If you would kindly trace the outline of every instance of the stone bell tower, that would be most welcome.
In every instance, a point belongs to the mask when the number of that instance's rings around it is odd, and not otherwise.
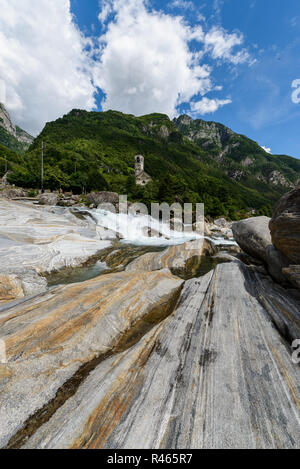
[[[141,155],[136,155],[135,158],[135,173],[136,177],[144,171],[144,157]]]
[[[141,155],[136,155],[135,158],[135,172],[136,184],[144,186],[145,185],[152,180],[150,176],[144,171],[144,157]]]

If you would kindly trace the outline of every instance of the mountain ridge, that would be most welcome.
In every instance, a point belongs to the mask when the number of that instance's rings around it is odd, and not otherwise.
[[[256,142],[250,139],[246,136],[235,132],[221,123],[199,119],[194,120],[189,116],[183,115],[173,120],[173,121],[183,135],[191,141],[201,146],[211,153],[218,163],[222,162],[224,166],[228,168],[228,174],[234,179],[239,180],[247,174],[246,168],[253,166],[254,171],[251,172],[256,174],[259,180],[290,188],[294,187],[299,175],[290,173],[288,178],[279,172],[286,164],[285,171],[291,169],[296,164],[300,170],[300,164],[296,163],[298,159],[285,155],[274,155],[267,152]],[[267,171],[267,163],[272,162],[275,166],[272,171]],[[234,172],[234,169],[239,169],[233,162],[239,163],[243,166],[242,171]],[[242,154],[238,154],[236,150],[240,146],[244,152],[244,158],[240,158]],[[259,168],[255,163],[255,159],[259,159],[261,164]],[[245,144],[251,145],[251,150],[247,149],[244,150]],[[267,174],[262,174],[262,171],[267,172]],[[249,156],[249,152],[252,157]]]
[[[270,215],[274,204],[289,188],[295,185],[300,176],[300,161],[287,156],[273,156],[268,154],[255,142],[218,123],[192,119],[188,116],[182,116],[172,121],[166,115],[157,113],[138,117],[116,111],[92,112],[76,109],[55,121],[47,123],[24,156],[24,162],[20,166],[15,165],[10,176],[10,182],[24,187],[40,187],[40,161],[42,140],[45,145],[45,187],[52,190],[61,188],[78,193],[94,190],[110,190],[121,193],[127,193],[132,200],[142,201],[148,204],[152,201],[181,202],[204,202],[208,213],[214,216],[224,214],[231,218],[239,217],[239,215],[253,209],[258,213]],[[154,180],[144,188],[136,188],[134,176],[134,157],[137,153],[145,156],[145,170]]]

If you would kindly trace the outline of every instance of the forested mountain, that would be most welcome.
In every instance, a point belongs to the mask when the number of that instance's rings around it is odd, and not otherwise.
[[[128,194],[132,200],[139,200],[148,204],[153,201],[205,202],[207,214],[214,216],[225,214],[232,218],[241,216],[250,209],[255,209],[260,213],[270,214],[272,204],[300,178],[300,161],[287,156],[274,156],[267,153],[256,143],[244,136],[239,135],[219,123],[194,120],[187,116],[182,116],[172,121],[166,115],[154,114],[138,117],[114,111],[102,112],[89,112],[75,109],[62,118],[47,124],[26,153],[23,162],[11,165],[10,182],[25,187],[35,188],[40,186],[40,168],[41,146],[43,141],[45,148],[45,187],[53,190],[61,188],[77,193],[94,190],[109,190]],[[134,157],[137,153],[145,156],[145,170],[154,180],[144,188],[135,186],[134,169]]]

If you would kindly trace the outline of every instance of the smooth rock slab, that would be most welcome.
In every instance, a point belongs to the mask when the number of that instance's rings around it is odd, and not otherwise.
[[[126,271],[131,272],[153,271],[168,268],[176,275],[184,276],[189,271],[197,268],[201,263],[202,256],[207,255],[211,255],[216,253],[216,249],[213,245],[213,243],[203,238],[198,240],[189,242],[179,245],[173,245],[161,252],[155,253],[147,253],[135,260],[126,267]]]
[[[96,229],[96,225],[80,219],[67,210],[62,211],[45,207],[35,207],[21,203],[12,202],[4,199],[0,199],[0,256],[1,260],[0,273],[5,273],[8,269],[12,274],[14,267],[16,274],[23,269],[33,269],[39,273],[49,273],[63,268],[79,266],[100,251],[110,246],[111,242],[99,239]]]
[[[258,274],[237,262],[219,265],[215,271],[197,280],[193,279],[186,283],[178,308],[169,318],[154,328],[138,343],[129,350],[108,359],[97,366],[80,386],[77,391],[25,444],[25,448],[99,448],[120,449],[147,448],[151,449],[230,448],[300,448],[300,367],[292,363],[289,344],[274,325],[272,318],[261,302],[260,297],[267,286]],[[287,292],[286,308],[292,320],[297,305]],[[271,282],[268,286],[269,294],[275,299],[278,295],[277,287],[273,292]]]
[[[34,428],[38,419],[48,418],[55,410],[57,405],[61,405],[72,393],[89,368],[109,354],[125,349],[135,342],[152,327],[172,312],[178,299],[183,281],[171,275],[168,270],[150,273],[136,274],[123,272],[104,276],[85,282],[65,287],[58,287],[44,294],[24,300],[13,306],[2,307],[0,311],[0,337],[6,345],[7,364],[0,365],[0,447],[6,446],[13,436],[19,435],[10,443],[16,447],[23,438],[17,433],[24,428]]]

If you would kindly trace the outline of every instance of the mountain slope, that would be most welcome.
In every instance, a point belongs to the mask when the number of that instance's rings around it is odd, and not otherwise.
[[[198,122],[184,116],[172,122],[166,115],[154,114],[138,117],[114,111],[102,112],[88,112],[74,109],[69,114],[54,122],[48,123],[25,155],[23,164],[16,168],[10,178],[10,182],[27,187],[39,187],[41,145],[43,140],[45,147],[45,186],[51,189],[62,188],[76,192],[106,189],[128,194],[131,199],[143,201],[148,204],[152,201],[183,202],[205,202],[207,214],[216,215],[226,214],[233,218],[252,208],[268,215],[271,211],[271,206],[288,188],[285,181],[290,185],[300,177],[300,162],[288,157],[273,157],[267,154],[256,144],[245,137],[239,136],[220,124],[211,123],[201,124],[202,128],[198,129]],[[139,153],[145,155],[145,170],[154,180],[144,188],[136,187],[134,181],[134,156]],[[284,179],[284,184],[271,182],[265,166],[268,162],[271,171],[281,171]],[[245,159],[254,160],[255,172],[250,165],[245,165]],[[232,172],[242,170],[245,174],[238,178]],[[267,175],[264,179],[259,177],[259,171]],[[192,134],[191,126],[195,127]]]
[[[230,129],[219,123],[203,121],[202,119],[195,120],[185,115],[178,118],[173,121],[176,126],[186,140],[193,142],[207,151],[218,165],[222,166],[229,176],[233,179],[240,181],[249,187],[259,187],[259,182],[289,188],[293,187],[299,178],[300,170],[300,161],[288,156],[282,155],[271,155],[267,152],[255,142],[244,136],[235,133]]]
[[[3,104],[0,103],[0,144],[6,147],[11,150],[21,154],[25,153],[26,151],[33,142],[34,138],[26,132],[17,126],[13,124],[9,115]]]

